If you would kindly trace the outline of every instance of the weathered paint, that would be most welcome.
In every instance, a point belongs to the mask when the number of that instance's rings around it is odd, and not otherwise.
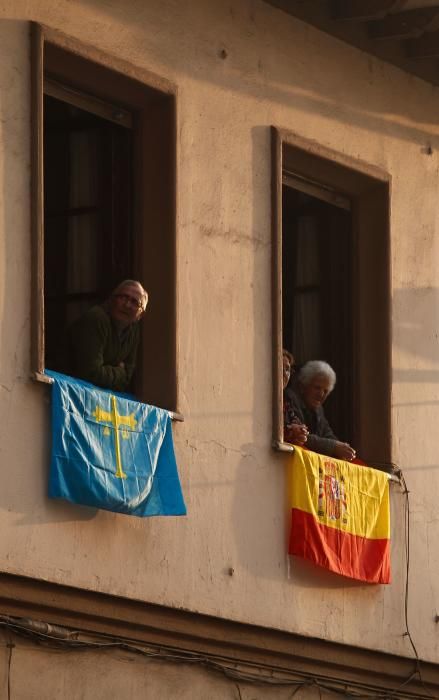
[[[205,1],[149,0],[14,1],[4,0],[0,6],[0,222],[0,447],[3,481],[0,493],[0,565],[2,570],[342,642],[410,656],[412,652],[404,631],[404,498],[399,486],[392,487],[393,539],[393,584],[385,588],[348,583],[294,560],[288,573],[286,550],[285,457],[271,451],[270,124],[277,125],[386,170],[392,177],[393,454],[407,476],[412,512],[409,623],[421,657],[436,661],[439,647],[435,615],[439,604],[438,505],[439,479],[436,432],[439,415],[438,302],[437,270],[439,98],[434,88],[305,25],[258,0]],[[30,382],[30,151],[29,20],[42,22],[106,53],[111,66],[112,56],[173,82],[178,88],[178,296],[180,407],[186,421],[174,427],[177,454],[188,510],[188,518],[139,520],[46,500],[49,437],[47,388]]]

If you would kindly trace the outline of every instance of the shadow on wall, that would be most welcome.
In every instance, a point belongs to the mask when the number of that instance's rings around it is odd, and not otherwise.
[[[396,289],[393,295],[393,342],[396,351],[404,354],[406,367],[393,367],[393,383],[426,383],[439,384],[439,288],[431,287]],[[437,401],[431,401],[419,402],[423,405],[439,405],[439,397]],[[429,368],[424,368],[426,365],[433,365]],[[423,369],[416,369],[420,364]]]

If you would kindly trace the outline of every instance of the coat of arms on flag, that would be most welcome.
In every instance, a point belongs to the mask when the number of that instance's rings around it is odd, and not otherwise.
[[[292,510],[292,515],[289,553],[309,560],[318,565],[345,576],[372,583],[390,583],[390,520],[388,475],[377,470],[328,457],[296,447],[290,464],[289,498]]]
[[[158,515],[185,515],[186,511],[177,470],[173,446],[170,415],[167,411],[135,401],[74,378],[51,372],[49,376],[53,379],[52,396],[52,452],[49,485],[49,497],[67,499],[74,503],[142,517]]]

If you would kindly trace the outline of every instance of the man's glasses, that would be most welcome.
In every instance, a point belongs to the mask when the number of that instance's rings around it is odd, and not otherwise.
[[[143,309],[143,301],[139,300],[138,301],[135,297],[125,294],[122,293],[113,295],[122,301],[126,304],[130,304],[129,305],[138,309]]]

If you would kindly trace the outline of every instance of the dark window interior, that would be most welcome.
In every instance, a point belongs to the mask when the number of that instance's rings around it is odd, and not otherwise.
[[[176,321],[176,103],[174,88],[157,77],[146,74],[140,80],[89,59],[45,41],[42,50],[44,77],[36,69],[33,80],[37,119],[34,130],[34,166],[35,219],[43,222],[34,234],[36,259],[34,276],[39,314],[35,324],[34,362],[36,371],[58,367],[63,351],[60,342],[66,327],[88,307],[105,299],[109,292],[124,278],[139,279],[149,293],[149,304],[141,325],[141,344],[133,388],[139,399],[177,412]],[[44,86],[44,103],[38,102]]]
[[[284,184],[282,192],[282,280],[282,311],[283,347],[291,351],[295,358],[297,368],[309,360],[325,360],[333,367],[337,375],[336,388],[325,404],[325,412],[337,436],[346,441],[352,440],[353,422],[352,376],[353,348],[352,289],[352,225],[350,208],[346,204],[338,206]]]
[[[114,286],[123,279],[133,277],[132,178],[132,145],[131,130],[63,101],[44,95],[44,207],[45,295],[46,367],[63,368],[60,356],[61,338],[67,326],[90,306],[103,301]]]
[[[337,386],[324,405],[328,418],[338,438],[352,443],[360,458],[369,464],[386,470],[391,469],[391,334],[390,235],[390,179],[388,174],[364,162],[352,159],[292,133],[272,127],[272,144],[273,342],[273,445],[278,449],[290,449],[284,445],[282,348],[290,349],[299,364],[311,359],[327,360],[337,372]]]

